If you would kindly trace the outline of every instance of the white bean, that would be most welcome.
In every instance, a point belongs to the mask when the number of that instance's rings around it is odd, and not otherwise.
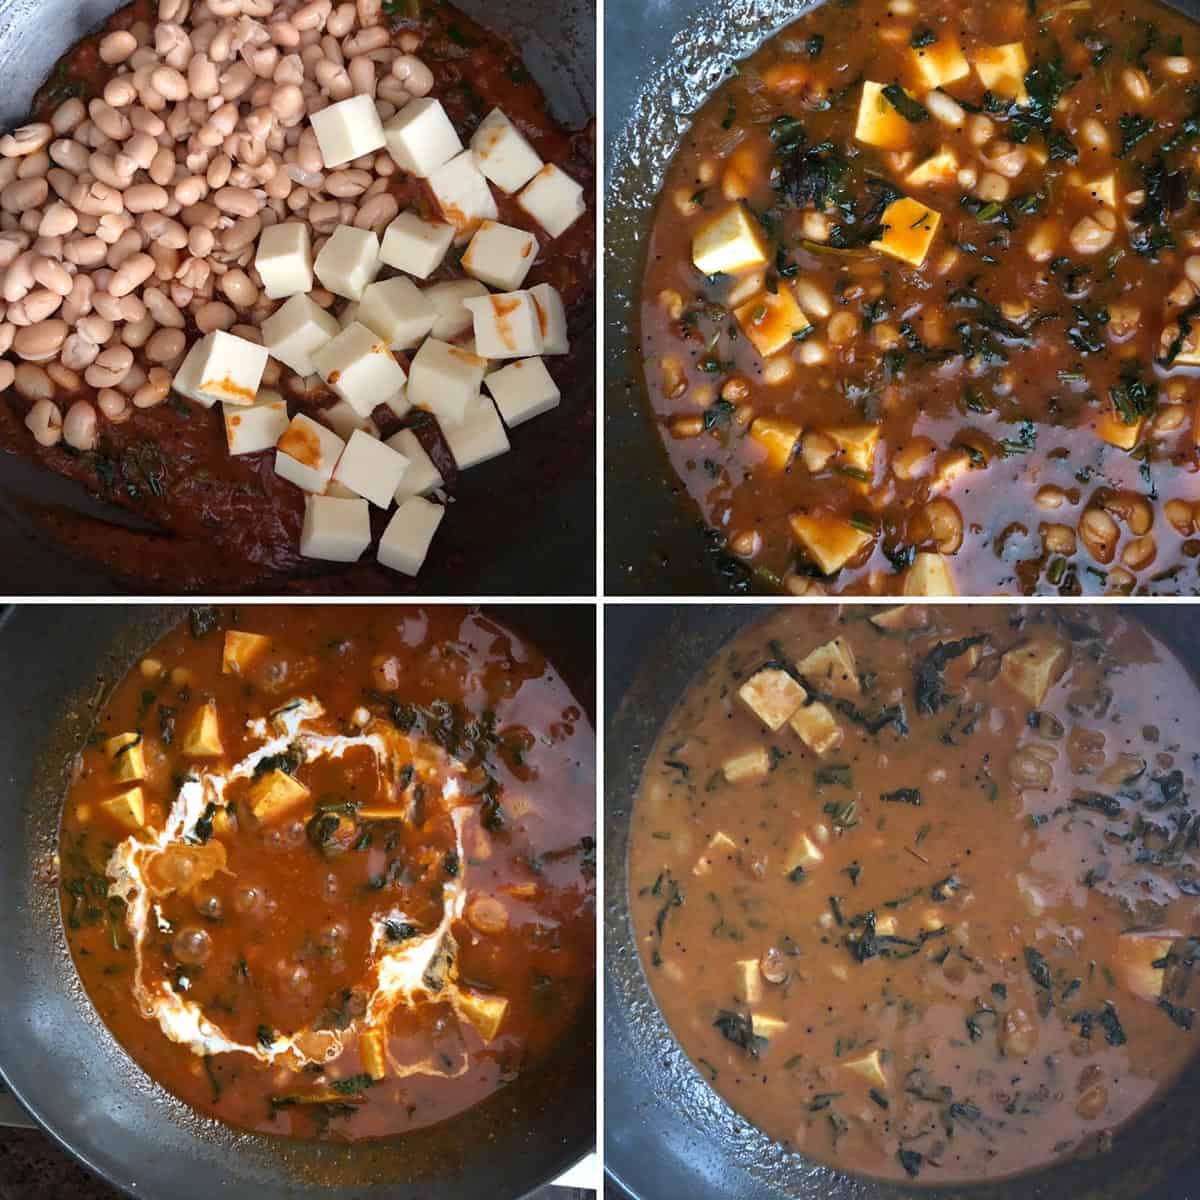
[[[61,412],[56,404],[46,396],[35,401],[25,418],[25,424],[39,445],[49,447],[57,444],[63,436],[63,420]],[[45,383],[50,384],[48,375]],[[14,377],[19,373],[19,369],[14,373]]]
[[[62,424],[62,437],[67,444],[77,450],[86,451],[93,449],[96,445],[98,433],[98,423],[95,408],[89,401],[81,399],[75,401],[68,410]],[[96,368],[92,367],[89,372]]]

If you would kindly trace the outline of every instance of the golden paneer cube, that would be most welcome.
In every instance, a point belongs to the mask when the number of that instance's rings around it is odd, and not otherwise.
[[[1133,424],[1128,424],[1110,400],[1105,400],[1101,409],[1094,421],[1093,427],[1098,437],[1107,444],[1126,451],[1134,449],[1137,444],[1146,420],[1140,414]]]
[[[140,831],[144,827],[145,817],[145,800],[143,790],[139,785],[101,802],[101,808],[122,826],[132,832]]]
[[[698,876],[705,876],[711,873],[712,868],[717,858],[726,857],[737,849],[736,844],[729,836],[722,831],[718,831],[710,840],[704,854],[700,856],[693,868],[693,875]]]
[[[1024,104],[1029,102],[1024,80],[1028,69],[1028,61],[1024,46],[1020,43],[1010,43],[998,46],[982,47],[975,54],[975,69],[984,86],[997,96]]]
[[[455,1006],[459,1016],[475,1028],[485,1043],[493,1041],[498,1033],[509,1003],[506,997],[474,992],[458,989]]]
[[[746,960],[740,960],[736,963],[737,975],[736,995],[741,1002],[748,1006],[753,1006],[761,1002],[763,987],[763,980],[759,966],[759,960],[755,958]]]
[[[784,859],[783,874],[790,875],[798,869],[808,870],[824,861],[824,853],[807,833],[799,833],[793,840]]]
[[[906,572],[902,591],[905,596],[950,596],[958,594],[949,565],[944,556],[935,552],[918,552],[915,556],[912,564]]]
[[[252,812],[257,820],[264,823],[276,820],[306,802],[310,795],[310,790],[303,784],[282,770],[274,769],[255,782],[250,791],[250,801]]]
[[[828,428],[823,432],[837,444],[841,453],[840,463],[873,478],[874,474],[876,452],[880,435],[880,426],[864,424],[844,427]]]
[[[1200,324],[1192,320],[1190,330],[1186,335],[1181,348],[1173,361],[1173,366],[1200,366]],[[1178,321],[1172,320],[1168,324],[1163,336],[1165,341],[1168,345],[1178,334]]]
[[[867,619],[878,628],[890,631],[898,631],[913,627],[913,615],[920,610],[915,606],[900,605],[880,610]]]
[[[814,649],[796,665],[799,673],[816,688],[847,699],[859,696],[861,689],[854,653],[849,644],[840,636]]]
[[[1025,697],[1035,709],[1042,704],[1050,688],[1066,665],[1067,653],[1065,646],[1056,640],[1036,638],[1003,653],[1001,658],[1000,677]]]
[[[792,345],[794,335],[809,327],[810,323],[798,304],[792,286],[782,281],[775,293],[764,291],[734,310],[735,317],[743,333],[763,358],[769,357]]]
[[[271,647],[271,639],[266,636],[234,630],[225,632],[223,651],[222,669],[225,674],[242,675],[261,656]]]
[[[1116,180],[1115,173],[1111,173],[1098,179],[1087,181],[1081,181],[1076,185],[1078,189],[1087,193],[1099,204],[1115,209],[1117,205]]]
[[[101,749],[110,762],[113,776],[117,782],[136,782],[146,778],[146,769],[143,738],[139,732],[125,732],[103,742]]]
[[[915,267],[922,266],[935,235],[941,219],[940,214],[917,201],[905,196],[893,201],[885,210],[881,219],[884,229],[882,236],[871,243],[872,247]]]
[[[790,727],[814,753],[821,757],[841,744],[843,734],[842,729],[827,706],[819,702],[815,702],[806,706],[802,706],[791,718],[789,722]]]
[[[727,782],[733,784],[762,778],[769,772],[771,763],[769,754],[765,747],[757,747],[750,751],[725,759],[722,765],[722,772]]]
[[[845,1069],[854,1073],[865,1080],[874,1087],[887,1088],[887,1077],[884,1071],[880,1051],[876,1049],[865,1055],[845,1061],[842,1065]]]
[[[757,1037],[769,1039],[780,1034],[787,1029],[788,1025],[787,1021],[763,1013],[751,1012],[751,1019],[752,1032]]]
[[[768,260],[767,248],[758,224],[743,204],[738,201],[708,222],[695,234],[692,247],[693,263],[703,275],[732,274],[766,264]]]
[[[771,732],[777,732],[807,697],[807,692],[784,670],[772,667],[766,667],[756,672],[738,689],[738,696],[743,702]]]
[[[382,1080],[387,1075],[387,1067],[383,1033],[376,1029],[369,1029],[362,1034],[360,1040],[360,1055],[364,1070],[374,1080]]]
[[[784,470],[789,466],[803,431],[801,427],[792,423],[771,418],[756,418],[750,426],[750,437],[767,452],[767,462],[775,469]]]
[[[812,515],[797,513],[789,518],[794,536],[825,575],[832,575],[873,542],[874,534],[857,528],[844,518],[832,514]]]
[[[1185,935],[1175,930],[1157,930],[1121,934],[1118,938],[1114,964],[1115,973],[1122,984],[1135,996],[1156,1003],[1161,996],[1165,975],[1165,966],[1156,967],[1152,964],[1164,960],[1174,943]]]
[[[865,80],[861,94],[854,137],[864,144],[885,149],[901,149],[908,144],[910,133],[910,124],[882,93],[884,85],[873,81]]]
[[[942,37],[932,45],[913,49],[913,56],[917,75],[926,90],[939,88],[964,78],[970,73],[970,67],[957,40],[950,37]]]
[[[192,757],[219,757],[223,752],[216,702],[209,701],[196,712],[184,733],[183,744],[183,754]]]
[[[950,147],[942,147],[937,153],[919,164],[906,176],[906,185],[915,188],[950,182],[955,182],[959,165],[957,157]]]

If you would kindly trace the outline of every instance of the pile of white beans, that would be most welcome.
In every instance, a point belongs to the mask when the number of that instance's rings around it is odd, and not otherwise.
[[[308,116],[355,93],[375,96],[383,120],[434,85],[430,69],[414,55],[421,38],[405,31],[394,45],[379,0],[334,3],[330,0],[158,0],[158,22],[110,33],[99,42],[100,59],[116,69],[100,97],[65,100],[47,123],[27,124],[0,139],[0,390],[13,385],[31,405],[25,422],[39,444],[94,449],[106,423],[116,424],[165,400],[185,351],[188,314],[202,335],[218,328],[261,343],[258,326],[279,304],[264,298],[253,260],[261,229],[280,220],[306,220],[313,232],[314,255],[338,223],[381,232],[400,210],[388,188],[397,166],[384,150],[327,172]],[[56,398],[86,387],[96,398],[75,398],[64,413]],[[262,384],[277,385],[283,370],[271,359]],[[328,308],[336,297],[319,287],[310,298]]]

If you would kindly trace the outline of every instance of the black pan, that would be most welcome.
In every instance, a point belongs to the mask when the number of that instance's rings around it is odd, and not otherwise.
[[[96,1014],[80,987],[64,936],[56,885],[46,882],[72,759],[87,736],[101,691],[121,676],[187,610],[168,606],[16,606],[0,615],[0,680],[3,686],[0,750],[0,913],[0,1078],[33,1117],[81,1161],[118,1188],[149,1200],[212,1200],[216,1196],[337,1200],[517,1200],[556,1177],[591,1150],[595,1140],[595,1014],[593,1005],[548,1061],[455,1120],[390,1141],[344,1145],[274,1139],[240,1132],[201,1117],[159,1087],[126,1055]],[[499,607],[496,618],[528,636],[546,652],[590,713],[595,685],[595,629],[591,606],[547,607]]]
[[[630,809],[642,770],[662,723],[692,678],[712,660],[721,645],[767,610],[754,605],[685,607],[609,606],[606,615],[605,931],[605,1166],[613,1191],[632,1200],[918,1200],[1194,1200],[1200,1197],[1200,1149],[1197,1145],[1197,1106],[1200,1102],[1200,1057],[1195,1059],[1163,1103],[1154,1105],[1118,1134],[1110,1154],[986,1185],[942,1189],[885,1184],[833,1170],[787,1151],[737,1115],[708,1085],[674,1040],[651,994],[634,941],[628,901],[627,863]],[[1186,661],[1200,666],[1200,634],[1192,607],[1139,606],[1129,610]]]
[[[456,490],[456,516],[444,522],[415,588],[422,595],[593,595],[595,591],[595,314],[572,316],[572,379],[557,409],[514,432],[512,452],[464,473]],[[142,592],[74,558],[39,532],[38,514],[48,509],[66,509],[103,521],[145,529],[127,513],[89,497],[82,488],[0,451],[0,574],[6,594],[49,596],[115,595]],[[582,129],[594,116],[596,75],[595,0],[456,0],[461,11],[516,44],[560,124]],[[0,0],[0,130],[20,124],[28,113],[34,91],[48,75],[56,60],[77,40],[102,23],[125,0]],[[397,593],[415,590],[397,576]]]

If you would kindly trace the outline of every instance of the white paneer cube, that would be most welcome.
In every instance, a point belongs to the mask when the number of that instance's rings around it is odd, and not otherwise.
[[[512,427],[557,407],[560,401],[560,391],[539,356],[517,361],[487,376],[485,384],[507,425]]]
[[[708,221],[695,233],[692,244],[693,263],[702,275],[733,274],[765,264],[768,260],[768,250],[759,225],[741,202],[737,202]]]
[[[262,322],[261,327],[265,345],[270,355],[301,376],[306,377],[317,372],[311,356],[338,334],[340,328],[336,318],[318,305],[307,295],[296,295],[287,300],[278,310]]]
[[[348,440],[355,431],[362,430],[372,436],[378,437],[378,429],[369,417],[364,417],[345,401],[340,399],[331,406],[320,411],[320,417],[342,440]]]
[[[363,417],[368,417],[378,405],[391,402],[402,393],[406,383],[406,375],[386,344],[375,332],[356,321],[315,353],[313,359],[317,371],[335,392]]]
[[[473,318],[470,310],[465,307],[465,300],[488,295],[488,289],[479,281],[467,279],[456,279],[434,284],[423,290],[422,294],[434,309],[435,317],[430,333],[433,337],[444,340],[454,338],[472,327]]]
[[[274,448],[289,423],[286,402],[278,393],[264,390],[260,392],[257,401],[251,406],[223,404],[223,416],[229,454],[234,455],[252,453]]]
[[[582,187],[569,175],[553,164],[546,164],[521,191],[517,198],[518,205],[538,222],[553,239],[560,236],[587,210]]]
[[[340,562],[355,562],[371,542],[369,507],[365,499],[311,495],[306,498],[305,515],[301,533],[300,552],[304,557]]]
[[[220,401],[232,404],[249,405],[254,402],[269,353],[266,348],[222,330],[211,333],[211,343],[206,337],[207,350],[199,366],[200,381],[195,387],[198,393],[212,402]]]
[[[265,294],[269,299],[280,299],[311,291],[313,286],[313,268],[309,227],[304,222],[285,222],[267,227],[260,236],[255,257],[255,268],[262,280]]]
[[[389,154],[404,171],[421,178],[426,178],[462,151],[463,146],[455,129],[439,100],[427,96],[409,101],[382,128]]]
[[[470,405],[478,395],[486,367],[484,359],[431,336],[424,342],[411,362],[409,375],[408,398],[411,404],[434,413],[443,426],[461,423]]]
[[[480,123],[470,143],[483,174],[506,194],[513,194],[520,190],[543,166],[542,160],[529,142],[503,111],[496,107]]]
[[[332,104],[310,116],[310,122],[318,143],[326,169],[333,169],[364,155],[373,153],[385,146],[385,134],[372,95],[360,94]]]
[[[467,150],[437,168],[429,177],[428,183],[446,221],[453,225],[459,238],[467,237],[482,220],[495,220],[499,214],[486,178],[479,169],[473,153]]]
[[[210,333],[193,344],[175,373],[172,382],[172,390],[206,408],[210,408],[216,402],[201,395],[197,389],[201,379],[201,368],[210,351],[213,334]],[[464,309],[468,325],[470,322],[470,314]]]
[[[528,290],[536,308],[543,342],[542,355],[559,355],[568,353],[569,347],[565,309],[560,293],[549,284],[541,283]]]
[[[373,232],[339,224],[316,258],[314,269],[317,278],[329,291],[352,300],[360,300],[365,287],[372,282],[380,269],[379,240]]]
[[[537,310],[528,291],[505,292],[464,301],[473,314],[474,335],[478,354],[485,358],[498,359],[527,357],[542,353],[542,339]]]
[[[275,472],[307,492],[321,493],[328,483],[346,442],[334,432],[303,414],[296,414],[277,442]]]
[[[445,512],[444,507],[429,501],[420,496],[413,496],[406,500],[396,509],[380,540],[377,551],[377,560],[381,565],[410,576],[417,576],[426,557],[429,546]]]
[[[461,424],[443,426],[442,433],[460,471],[465,470],[507,452],[510,448],[509,439],[494,404],[487,396],[479,395],[468,407]]]
[[[351,435],[334,471],[333,480],[350,489],[358,495],[382,508],[390,507],[399,483],[409,464],[408,459],[399,451],[360,430]]]
[[[441,263],[454,238],[455,231],[453,226],[443,222],[428,222],[410,210],[399,214],[385,229],[381,245],[380,256],[383,263],[421,279],[427,278]]]
[[[403,429],[386,440],[386,444],[402,454],[408,461],[408,466],[397,487],[394,497],[397,503],[402,503],[412,495],[423,495],[445,484],[442,476],[412,429]]]
[[[539,246],[536,238],[527,231],[492,221],[483,221],[474,235],[461,260],[465,272],[491,286],[504,291],[514,291],[520,287],[535,261]]]
[[[402,276],[372,283],[364,291],[362,300],[357,307],[356,320],[374,332],[393,349],[409,349],[417,346],[431,331],[436,314],[434,308],[411,280]]]

